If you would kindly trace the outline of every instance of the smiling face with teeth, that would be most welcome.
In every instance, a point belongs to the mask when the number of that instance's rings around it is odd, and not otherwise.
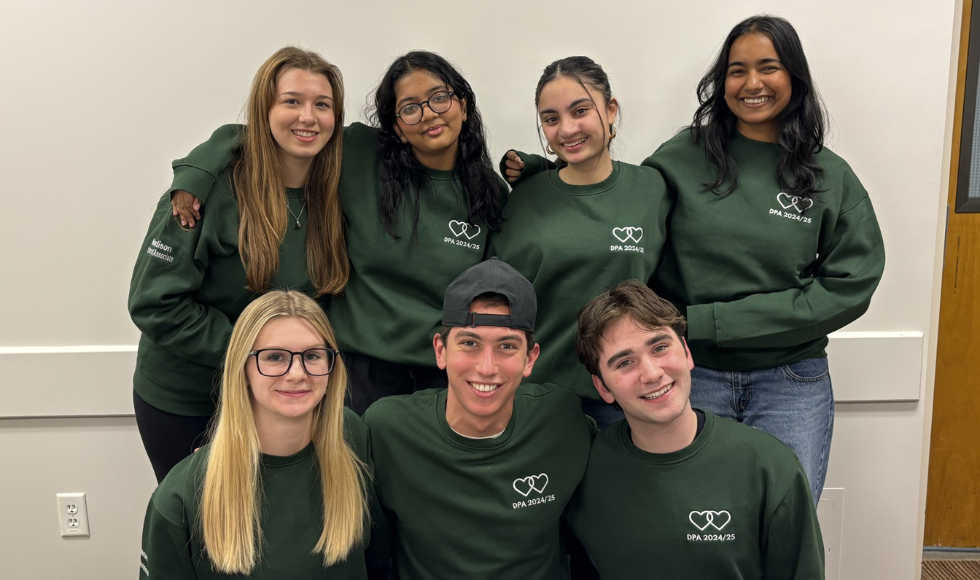
[[[611,136],[610,128],[615,122],[618,111],[618,103],[614,97],[607,102],[601,93],[576,77],[560,75],[543,86],[538,97],[538,111],[542,131],[549,146],[559,158],[569,164],[562,172],[562,178],[571,183],[594,183],[590,176],[602,180],[613,170],[609,147]]]
[[[725,83],[725,101],[737,119],[736,128],[742,135],[759,141],[776,142],[778,134],[778,118],[792,98],[792,79],[781,61],[770,37],[761,32],[750,32],[735,40],[730,48]]]
[[[294,68],[282,72],[277,80],[274,101],[269,111],[269,124],[283,167],[287,187],[299,187],[304,185],[314,158],[327,145],[334,133],[335,121],[333,90],[329,81],[323,74],[301,69]]]
[[[438,333],[432,338],[438,367],[447,371],[449,385],[447,396],[446,420],[457,433],[472,437],[493,435],[505,429],[512,415],[515,393],[523,377],[529,376],[539,353],[539,347],[536,343],[529,351],[525,331],[495,326],[477,326],[473,327],[453,327],[444,340]],[[482,314],[510,315],[510,306],[484,303],[478,300],[472,303],[469,311]]]
[[[631,317],[627,315],[609,324],[603,331],[599,342],[601,349],[598,364],[601,378],[593,375],[593,382],[601,397],[608,403],[617,402],[623,410],[636,437],[645,435],[661,444],[665,443],[664,437],[668,438],[687,429],[696,418],[690,405],[691,374],[694,364],[683,338],[679,337],[672,328],[664,327],[648,329],[641,326]]]

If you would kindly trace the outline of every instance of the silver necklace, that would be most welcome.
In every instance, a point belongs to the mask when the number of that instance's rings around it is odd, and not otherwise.
[[[306,203],[304,202],[300,212],[297,214],[293,213],[287,202],[287,210],[294,219],[295,223],[294,229],[301,229],[300,217],[304,212],[306,207]]]

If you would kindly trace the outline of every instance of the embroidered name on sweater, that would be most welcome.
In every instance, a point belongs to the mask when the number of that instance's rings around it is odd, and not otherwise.
[[[479,225],[475,225],[460,221],[452,220],[448,225],[453,237],[445,236],[444,241],[445,243],[477,250],[481,249],[480,245],[467,241],[471,240],[480,234],[482,230]]]
[[[147,253],[154,257],[167,262],[173,262],[174,258],[172,254],[173,249],[172,246],[167,245],[156,239],[152,239],[150,246],[147,249]]]
[[[811,217],[805,217],[801,214],[813,206],[813,200],[780,192],[776,197],[777,202],[782,209],[770,208],[768,214],[795,220],[804,223],[812,223]]]
[[[644,253],[644,248],[636,245],[628,244],[631,242],[639,243],[643,236],[643,228],[639,227],[630,227],[615,227],[612,231],[613,237],[621,243],[619,244],[612,244],[609,249],[615,252],[623,252],[621,251]]]
[[[146,552],[141,550],[141,556],[140,567],[142,572],[148,577],[150,576],[150,572],[146,565],[143,563],[144,559],[147,563],[149,560]]]
[[[550,480],[546,473],[539,474],[515,479],[512,484],[513,489],[527,499],[534,491],[542,495]],[[550,502],[555,501],[555,497],[552,493],[551,495],[537,497],[518,501],[513,503],[513,509],[518,509],[534,505],[538,505]]]

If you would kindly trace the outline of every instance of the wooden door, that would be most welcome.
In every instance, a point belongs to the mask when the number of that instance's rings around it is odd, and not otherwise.
[[[924,546],[980,548],[980,213],[957,213],[957,191],[969,180],[968,169],[961,161],[962,141],[972,142],[972,111],[966,111],[967,129],[963,131],[964,107],[977,87],[976,73],[968,74],[968,67],[976,68],[980,63],[968,61],[968,55],[976,59],[977,47],[969,48],[973,0],[964,0],[950,181],[948,222],[942,283],[930,459],[929,465]],[[980,28],[973,23],[973,35],[980,38]]]

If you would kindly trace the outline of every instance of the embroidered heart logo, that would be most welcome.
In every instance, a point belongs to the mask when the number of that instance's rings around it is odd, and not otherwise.
[[[512,485],[515,490],[526,498],[533,490],[542,494],[549,481],[547,474],[542,473],[536,476],[531,476],[515,479]]]
[[[701,512],[697,511],[692,511],[689,515],[689,521],[697,528],[702,531],[710,525],[711,521],[711,511],[705,511]]]
[[[482,228],[478,225],[473,225],[461,221],[453,220],[449,222],[449,227],[455,237],[459,237],[465,235],[467,239],[472,239],[480,234]]]
[[[720,531],[731,521],[731,516],[729,512],[723,510],[719,511],[706,510],[704,511],[692,511],[689,515],[689,521],[700,531],[704,531],[709,525]]]
[[[731,521],[731,516],[729,512],[722,510],[724,511],[712,512],[714,516],[711,525],[720,531]]]
[[[643,235],[643,229],[639,227],[618,227],[613,229],[612,233],[619,241],[624,243],[628,240],[631,240],[635,242],[639,242]]]
[[[802,198],[798,196],[791,196],[788,194],[781,192],[777,196],[777,200],[783,209],[789,209],[790,207],[794,207],[798,213],[802,213],[812,207],[814,203],[812,199]]]
[[[781,192],[777,195],[777,200],[784,210],[790,207],[795,207],[794,205],[796,197],[795,196],[791,196],[785,193]]]

